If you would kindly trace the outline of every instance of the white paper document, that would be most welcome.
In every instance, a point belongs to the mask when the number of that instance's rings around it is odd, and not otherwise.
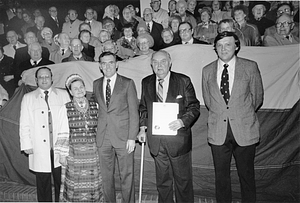
[[[177,131],[174,131],[169,128],[169,124],[173,121],[177,120],[177,116],[179,112],[179,104],[177,103],[169,103],[153,102],[153,111],[152,130],[152,134],[155,135],[177,135]]]

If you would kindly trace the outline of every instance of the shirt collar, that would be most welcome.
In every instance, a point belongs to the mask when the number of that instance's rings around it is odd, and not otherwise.
[[[117,75],[117,73],[116,73],[110,78],[106,78],[108,77],[104,76],[105,83],[107,80],[108,79],[110,79],[110,83],[115,83]]]
[[[222,69],[223,69],[223,65],[226,64],[230,65],[228,66],[230,67],[234,67],[234,65],[236,61],[236,56],[235,56],[227,63],[224,62],[220,59],[218,59],[218,67]]]
[[[44,92],[47,91],[40,88],[39,86],[37,90],[39,91],[36,91],[36,98],[39,98],[37,97],[42,96],[44,99],[45,95]],[[57,92],[56,88],[53,88],[52,86],[48,89],[47,90],[49,92],[48,94],[49,96],[52,92],[56,94],[57,94]]]
[[[33,66],[34,64],[34,60],[30,59],[30,62]],[[43,59],[41,58],[35,62],[37,63],[35,64],[37,64]]]
[[[169,83],[170,75],[170,70],[167,75],[166,75],[164,79],[163,77],[164,83],[167,83],[165,82]],[[156,76],[156,82],[159,83],[157,82],[161,79]]]

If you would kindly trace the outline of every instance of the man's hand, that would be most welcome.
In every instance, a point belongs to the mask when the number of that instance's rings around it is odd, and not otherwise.
[[[181,119],[178,119],[170,123],[169,124],[169,128],[174,131],[176,131],[181,128],[185,126],[184,125]]]
[[[137,136],[139,142],[142,142],[140,143],[146,142],[146,135],[145,128],[143,127],[141,127],[139,132]]]
[[[135,147],[135,140],[127,140],[126,147],[126,148],[128,151],[127,150],[128,154],[129,154],[134,151]]]
[[[7,82],[13,79],[15,77],[12,75],[6,75],[8,76],[4,76],[4,78],[3,78],[5,82]]]
[[[59,161],[62,166],[66,166],[67,165],[67,161],[66,156],[59,156]]]
[[[30,149],[24,150],[25,153],[29,155],[29,154],[33,154],[33,149],[32,148]]]

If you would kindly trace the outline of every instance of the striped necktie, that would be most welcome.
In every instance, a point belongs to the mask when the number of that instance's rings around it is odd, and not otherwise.
[[[112,80],[108,79],[107,78],[106,92],[106,102],[107,108],[109,106],[111,95],[111,90],[110,81]]]
[[[163,84],[164,80],[162,79],[158,79],[159,84],[158,82],[157,94],[157,98],[158,102],[163,102]]]

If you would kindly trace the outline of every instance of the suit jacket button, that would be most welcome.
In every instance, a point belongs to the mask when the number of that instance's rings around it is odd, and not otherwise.
[[[223,121],[226,122],[226,120]]]
[[[229,107],[226,108],[229,109]]]
[[[46,142],[46,140],[42,140],[45,142]]]
[[[45,128],[44,124],[42,127]]]
[[[44,111],[40,112],[43,114],[44,114]]]

